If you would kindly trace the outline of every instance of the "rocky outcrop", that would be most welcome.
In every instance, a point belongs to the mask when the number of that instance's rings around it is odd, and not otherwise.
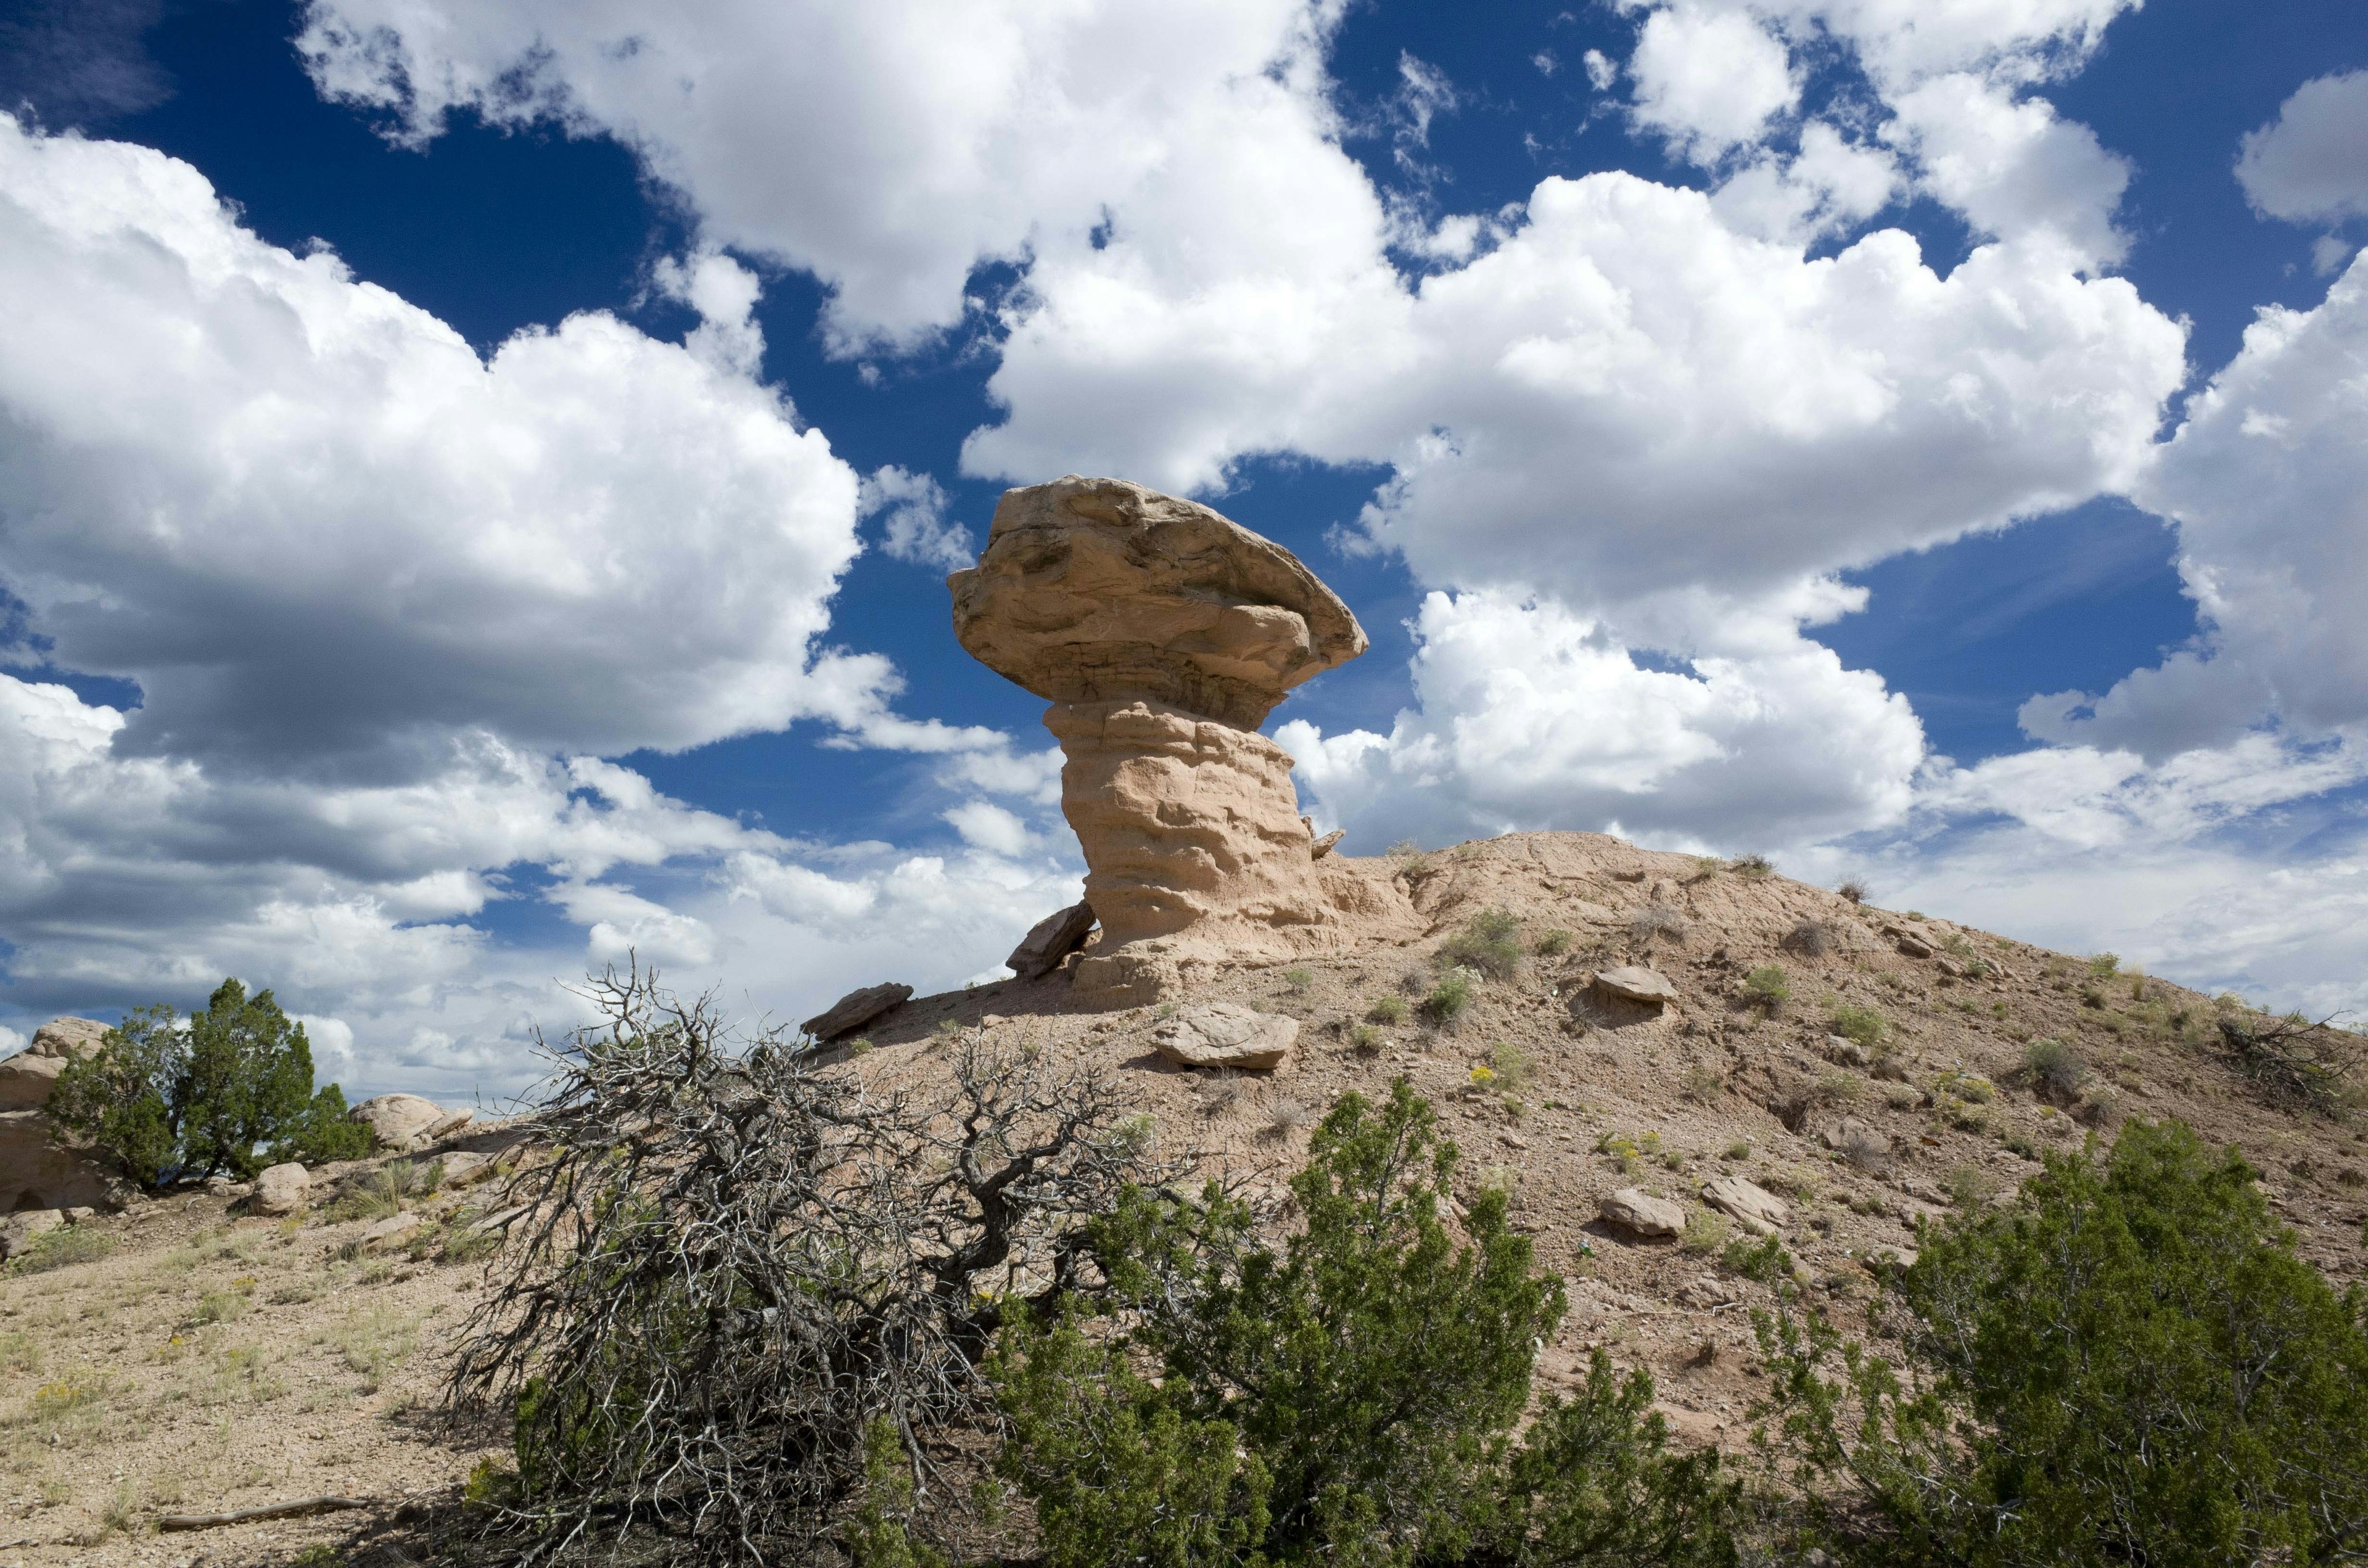
[[[950,577],[956,636],[976,658],[1053,704],[1044,721],[1064,748],[1063,806],[1088,863],[1085,892],[1103,936],[1073,972],[1077,991],[1121,1002],[1152,1000],[1199,962],[1274,960],[1319,949],[1333,910],[1290,778],[1292,759],[1256,729],[1294,686],[1364,651],[1366,638],[1345,605],[1288,551],[1205,507],[1125,481],[1073,477],[1005,493],[978,566]]]
[[[45,1105],[60,1074],[73,1057],[95,1053],[110,1026],[97,1020],[70,1017],[57,1018],[38,1028],[28,1049],[0,1062],[0,1111],[32,1109]]]
[[[1165,1061],[1184,1067],[1267,1071],[1280,1066],[1295,1041],[1299,1027],[1296,1019],[1225,1003],[1212,1003],[1191,1007],[1158,1024],[1153,1033],[1154,1049]]]
[[[129,1190],[106,1165],[59,1140],[46,1113],[36,1109],[0,1113],[0,1213],[36,1209],[118,1206]]]
[[[19,1256],[30,1249],[36,1237],[63,1226],[65,1222],[65,1214],[57,1208],[38,1208],[19,1210],[0,1221],[0,1260]]]
[[[410,1150],[426,1142],[430,1133],[448,1119],[450,1112],[422,1096],[402,1093],[391,1093],[370,1098],[350,1108],[348,1119],[369,1126],[378,1147],[400,1152]]]
[[[849,1033],[910,998],[914,989],[908,984],[889,983],[859,989],[847,994],[823,1012],[806,1020],[800,1028],[815,1040],[827,1041]]]

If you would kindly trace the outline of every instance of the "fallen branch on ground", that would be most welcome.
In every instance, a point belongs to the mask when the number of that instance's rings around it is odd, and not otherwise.
[[[323,1495],[218,1514],[194,1515],[165,1515],[158,1517],[157,1528],[163,1531],[186,1531],[229,1526],[248,1522],[299,1517],[327,1512],[364,1508],[371,1506],[370,1500],[332,1495]]]

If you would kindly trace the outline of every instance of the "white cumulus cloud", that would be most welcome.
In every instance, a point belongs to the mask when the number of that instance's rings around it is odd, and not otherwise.
[[[2368,214],[2368,74],[2366,70],[2321,76],[2305,83],[2283,102],[2275,119],[2244,136],[2235,173],[2255,208],[2268,216],[2295,222],[2336,222]]]

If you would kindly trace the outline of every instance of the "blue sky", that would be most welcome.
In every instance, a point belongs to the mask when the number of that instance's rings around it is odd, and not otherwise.
[[[2354,4],[2095,0],[1666,0],[1489,8],[1232,0],[1186,6],[716,4],[692,15],[597,0],[48,1],[0,16],[0,1050],[50,1014],[199,999],[225,971],[280,990],[349,1084],[460,1092],[518,1082],[534,1027],[571,1021],[565,978],[633,950],[748,1010],[791,1017],[881,977],[936,988],[981,975],[1078,880],[1038,704],[953,644],[943,586],[1008,483],[1106,472],[1193,494],[1298,551],[1350,601],[1373,646],[1277,711],[1308,810],[1363,850],[1526,827],[1607,829],[1674,848],[1771,854],[1787,870],[2079,950],[2111,948],[2184,981],[2326,1010],[2362,1006],[2368,642],[2351,616],[2368,571],[2368,19]]]

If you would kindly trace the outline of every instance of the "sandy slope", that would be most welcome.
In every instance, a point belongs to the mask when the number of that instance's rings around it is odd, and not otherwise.
[[[941,1074],[946,1023],[1096,1060],[1157,1119],[1167,1145],[1283,1173],[1304,1150],[1309,1119],[1344,1088],[1378,1092],[1403,1073],[1439,1106],[1471,1181],[1510,1181],[1543,1261],[1572,1277],[1572,1312],[1542,1368],[1548,1385],[1566,1379],[1595,1343],[1655,1371],[1674,1424],[1697,1440],[1736,1442],[1752,1389],[1748,1287],[1720,1267],[1713,1235],[1640,1244],[1595,1219],[1601,1195],[1634,1184],[1688,1204],[1706,1178],[1738,1172],[1793,1200],[1786,1243],[1845,1318],[1871,1295],[1870,1250],[1910,1244],[1916,1218],[2003,1196],[2038,1168],[2028,1153],[2068,1146],[2127,1116],[2182,1118],[2252,1157],[2308,1257],[2340,1282],[2361,1276],[2368,1203],[2368,1131],[2268,1108],[2219,1052],[2212,999],[1940,921],[1851,905],[1825,891],[1584,835],[1517,835],[1416,859],[1343,861],[1331,874],[1363,883],[1338,956],[1219,974],[1203,994],[1301,1017],[1300,1050],[1278,1074],[1226,1080],[1165,1068],[1147,1045],[1160,1008],[1086,1011],[1056,974],[911,1002],[872,1029],[859,1071],[923,1084]],[[400,1499],[453,1488],[487,1447],[427,1418],[443,1340],[478,1287],[478,1265],[439,1261],[436,1247],[345,1258],[362,1225],[229,1219],[220,1199],[168,1199],[103,1223],[119,1243],[105,1259],[0,1283],[0,1562],[284,1562],[311,1543],[363,1540]],[[1482,908],[1517,916],[1528,958],[1513,977],[1481,982],[1470,1011],[1446,1028],[1405,1022],[1360,1043],[1354,1028],[1383,996],[1411,1002],[1437,981],[1436,949]],[[380,1499],[377,1513],[160,1537],[139,1528],[154,1512],[224,1509],[328,1491]],[[2072,1040],[2097,1074],[2084,1107],[2049,1105],[2016,1079],[2025,1040]],[[1591,1001],[1586,983],[1600,967],[1647,962],[1679,987],[1680,1002],[1657,1018]],[[1841,1004],[1878,1009],[1892,1028],[1889,1063],[1837,1063],[1826,1019]],[[1741,997],[1745,972],[1771,962],[1788,971],[1793,1000],[1772,1015]],[[1854,1165],[1818,1138],[1849,1114],[1888,1144]],[[1828,932],[1822,957],[1781,946],[1805,921]],[[97,1391],[74,1408],[32,1407],[62,1382]],[[243,1314],[199,1324],[225,1291],[246,1301]],[[482,1189],[440,1197],[426,1211],[492,1202]],[[1551,957],[1533,950],[1557,929],[1570,941]],[[1475,1085],[1478,1066],[1520,1077]],[[105,1533],[109,1505],[132,1528]],[[395,1561],[365,1544],[351,1561]],[[1987,976],[1952,976],[1975,958]]]

